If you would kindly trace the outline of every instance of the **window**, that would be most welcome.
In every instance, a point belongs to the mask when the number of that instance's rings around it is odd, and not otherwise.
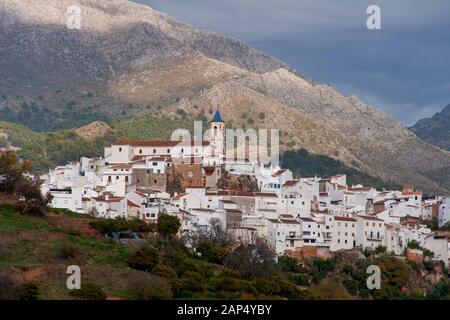
[[[156,153],[156,149],[153,149],[153,153],[155,154]]]
[[[182,147],[181,152],[182,153],[184,153],[184,149]]]
[[[122,152],[122,148],[120,146],[119,148],[119,152]]]
[[[116,176],[116,180],[119,180],[119,176]]]
[[[129,181],[129,177],[127,176],[125,176],[125,182],[128,183]]]
[[[338,221],[338,227],[342,226],[341,225],[340,221],[339,223]]]
[[[337,243],[340,243],[340,239],[339,240],[338,238]]]
[[[142,149],[139,149],[139,154],[142,154]]]
[[[346,243],[344,244],[347,244],[347,240],[343,241]]]
[[[158,163],[157,162],[153,162],[152,165],[153,166],[157,166]]]
[[[366,224],[367,228],[369,225],[369,223],[367,221]]]

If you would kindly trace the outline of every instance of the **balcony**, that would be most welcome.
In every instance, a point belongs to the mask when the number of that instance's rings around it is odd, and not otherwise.
[[[378,238],[374,236],[366,236],[366,240],[371,241],[383,241],[384,237],[382,236]]]
[[[286,235],[286,240],[300,240],[302,239],[302,235],[301,234],[293,233],[288,233],[290,234]]]

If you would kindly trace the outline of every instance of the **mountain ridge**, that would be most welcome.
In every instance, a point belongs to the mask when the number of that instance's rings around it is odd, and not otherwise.
[[[418,136],[426,141],[443,149],[450,151],[450,103],[441,111],[433,115],[432,117],[419,120],[416,124],[409,129],[413,132]]]

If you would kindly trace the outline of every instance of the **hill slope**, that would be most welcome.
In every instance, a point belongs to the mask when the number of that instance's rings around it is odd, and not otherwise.
[[[415,134],[426,141],[439,147],[446,150],[450,150],[450,105],[448,105],[440,112],[435,114],[433,117],[419,120],[414,126],[409,129],[415,133]]]
[[[183,107],[191,116],[202,110],[218,107],[226,109],[226,120],[236,125],[275,127],[284,132],[284,149],[305,148],[314,153],[320,153],[387,180],[395,180],[399,183],[412,183],[430,192],[446,193],[450,192],[450,154],[432,146],[419,139],[398,122],[380,111],[366,105],[355,97],[344,97],[329,86],[315,85],[281,62],[238,41],[210,31],[199,30],[145,6],[126,1],[81,0],[82,18],[82,30],[69,30],[66,26],[66,7],[73,3],[68,0],[3,0],[0,6],[0,71],[0,118],[6,121],[23,124],[37,131],[55,130],[78,127],[96,120],[102,120],[111,123],[122,119],[156,113],[174,112]],[[267,118],[259,119],[261,113],[267,114]]]

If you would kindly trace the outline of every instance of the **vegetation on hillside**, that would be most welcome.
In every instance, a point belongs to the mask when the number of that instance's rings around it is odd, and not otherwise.
[[[356,169],[350,167],[337,160],[328,157],[323,155],[317,155],[309,153],[306,149],[299,149],[301,150],[288,151],[281,155],[281,167],[290,169],[293,172],[294,176],[305,177],[311,177],[315,176],[324,177],[328,177],[339,174],[347,174],[347,184],[361,184],[375,187],[379,189],[385,188],[389,189],[400,190],[401,187],[392,182],[387,182],[383,181],[379,178],[371,176]]]
[[[326,260],[316,258],[300,263],[286,256],[274,261],[274,252],[260,239],[254,244],[241,244],[234,242],[218,224],[193,242],[195,246],[189,250],[181,239],[159,235],[154,232],[140,233],[148,241],[147,245],[125,245],[92,231],[90,225],[95,225],[96,219],[63,211],[41,216],[19,215],[15,206],[0,204],[0,284],[0,299],[160,299],[183,298],[212,299],[422,299],[450,299],[450,284],[445,276],[439,279],[446,271],[442,264],[428,261],[421,264],[407,263],[384,253],[372,254],[367,257],[341,252]],[[69,290],[66,286],[66,268],[70,265],[80,265],[82,272],[82,290]],[[367,275],[366,270],[370,264],[379,265],[382,271],[382,290],[368,290],[366,284]]]

